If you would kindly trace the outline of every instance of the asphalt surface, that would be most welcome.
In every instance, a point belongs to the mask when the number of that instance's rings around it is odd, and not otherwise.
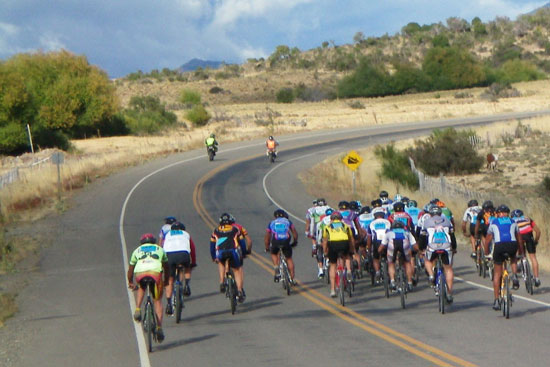
[[[134,167],[92,184],[75,198],[73,207],[63,215],[42,222],[55,229],[56,241],[43,255],[40,268],[19,296],[20,311],[0,332],[1,344],[18,352],[6,361],[6,365],[157,366],[169,364],[267,366],[277,364],[303,366],[325,366],[341,363],[351,366],[391,364],[396,365],[481,365],[527,363],[532,366],[546,366],[550,357],[545,338],[550,330],[550,278],[546,276],[534,296],[528,296],[523,287],[519,290],[508,321],[491,309],[492,297],[489,281],[478,278],[466,252],[456,255],[455,274],[461,278],[455,285],[455,301],[444,316],[437,312],[437,300],[424,277],[414,292],[407,296],[407,310],[402,310],[397,295],[386,299],[381,290],[361,282],[344,309],[329,298],[327,285],[316,279],[315,263],[310,254],[310,241],[303,238],[304,226],[302,219],[312,200],[297,177],[297,173],[331,155],[400,137],[420,134],[419,125],[428,130],[437,124],[457,124],[466,121],[451,121],[300,134],[280,138],[281,154],[275,164],[270,164],[264,155],[263,141],[258,140],[223,146],[214,162],[208,162],[203,151],[193,151]],[[183,220],[197,245],[198,267],[193,271],[192,295],[186,302],[181,325],[168,316],[164,319],[165,341],[155,346],[152,354],[144,352],[140,326],[132,321],[132,295],[126,288],[125,263],[143,232],[157,233],[166,215],[174,215]],[[254,253],[245,263],[245,286],[247,299],[232,316],[228,302],[218,290],[217,269],[209,257],[208,240],[218,215],[229,210],[252,235]],[[290,212],[302,238],[295,252],[299,285],[290,297],[273,281],[268,256],[263,251],[263,234],[276,206],[275,202]],[[471,119],[469,123],[482,123],[483,119]]]

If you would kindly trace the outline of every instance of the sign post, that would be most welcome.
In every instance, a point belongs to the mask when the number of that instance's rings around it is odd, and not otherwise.
[[[358,155],[358,153],[354,151],[350,151],[343,159],[342,161],[352,172],[352,192],[354,197],[356,193],[356,178],[355,172],[358,167],[362,162],[362,158]]]
[[[62,152],[54,152],[51,157],[52,164],[53,163],[57,165],[58,185],[58,200],[60,203],[61,199],[61,180],[60,169],[60,165],[64,163],[64,156]]]

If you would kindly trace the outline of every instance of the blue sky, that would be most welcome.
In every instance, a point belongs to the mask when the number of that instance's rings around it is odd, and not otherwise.
[[[336,45],[352,43],[354,34],[360,31],[366,36],[393,35],[409,22],[424,24],[443,22],[450,17],[460,17],[470,21],[478,15],[483,21],[493,20],[497,16],[506,16],[513,19],[542,5],[549,1],[511,0],[472,0],[450,1],[424,0],[46,0],[0,0],[0,59],[6,59],[17,53],[65,49],[80,55],[86,55],[90,63],[98,66],[112,77],[119,77],[138,70],[147,72],[153,69],[175,68],[193,58],[222,61],[229,63],[242,63],[248,58],[268,57],[279,44],[306,50],[320,46],[323,41],[334,41]]]

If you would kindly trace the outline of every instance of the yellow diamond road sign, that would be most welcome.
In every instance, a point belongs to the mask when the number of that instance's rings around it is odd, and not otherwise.
[[[354,151],[350,151],[343,159],[342,162],[352,170],[355,171],[362,162],[362,158]]]

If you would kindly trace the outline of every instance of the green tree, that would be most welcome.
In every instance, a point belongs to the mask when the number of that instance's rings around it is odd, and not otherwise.
[[[472,21],[472,24],[475,37],[480,37],[484,36],[488,34],[486,27],[483,23],[479,17],[475,17]]]
[[[422,30],[419,24],[415,22],[411,22],[406,25],[407,26],[402,27],[401,31],[402,35],[409,37]]]
[[[377,65],[373,64],[366,59],[363,59],[355,71],[350,75],[343,78],[337,85],[338,95],[343,98],[383,96],[391,93],[391,79],[389,73],[384,69],[382,65]]]

